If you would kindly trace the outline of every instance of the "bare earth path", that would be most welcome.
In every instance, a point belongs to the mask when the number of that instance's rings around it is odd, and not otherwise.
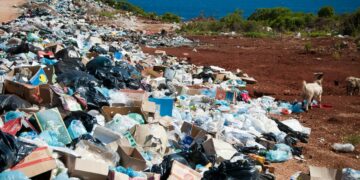
[[[25,3],[28,0],[0,0],[0,23],[5,22],[16,19],[20,14],[20,10],[17,8],[13,7],[14,5],[19,6]]]

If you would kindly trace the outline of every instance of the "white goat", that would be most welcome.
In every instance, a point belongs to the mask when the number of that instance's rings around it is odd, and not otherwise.
[[[306,81],[303,81],[303,86],[302,91],[303,89],[302,95],[304,99],[305,101],[306,99],[305,106],[305,111],[308,111],[309,107],[311,110],[311,102],[315,99],[317,99],[319,102],[319,106],[321,103],[321,97],[323,92],[322,81],[323,80],[322,78],[323,74],[316,74],[317,76],[317,80],[316,80],[312,83],[306,83]]]

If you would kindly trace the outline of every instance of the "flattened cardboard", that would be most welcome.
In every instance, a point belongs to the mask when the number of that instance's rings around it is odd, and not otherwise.
[[[17,170],[23,173],[28,177],[30,178],[46,172],[56,168],[57,166],[55,161],[56,160],[51,157],[51,153],[47,147],[39,147],[32,152],[21,161],[15,166],[10,169],[15,170]]]
[[[232,156],[236,153],[237,153],[236,149],[230,144],[224,141],[217,139],[211,138],[204,142],[202,145],[204,148],[206,155],[216,155],[217,157],[217,161],[220,162],[224,161],[225,160],[230,160]]]
[[[119,146],[117,151],[120,155],[120,162],[123,167],[127,168],[131,167],[133,169],[137,171],[143,171],[146,167],[146,161],[138,150],[137,148]]]
[[[341,170],[334,169],[330,168],[321,167],[309,166],[310,172],[310,179],[313,180],[341,180],[342,174]]]
[[[93,160],[89,159],[76,158],[68,155],[67,160],[67,165],[69,172],[70,176],[80,178],[84,180],[95,180],[93,179],[100,180],[106,180],[108,175],[109,169],[107,164]]]
[[[202,176],[201,174],[192,169],[187,166],[182,164],[179,162],[175,160],[174,159],[172,166],[171,173],[168,179],[169,180],[201,180]]]

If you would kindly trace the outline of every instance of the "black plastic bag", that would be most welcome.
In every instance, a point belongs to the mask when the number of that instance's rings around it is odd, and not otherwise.
[[[258,180],[260,175],[252,159],[246,158],[247,159],[242,159],[235,162],[231,162],[230,160],[222,161],[218,168],[213,167],[208,171],[205,172],[203,178],[205,180],[209,180],[228,179],[249,180]]]
[[[87,73],[82,71],[71,70],[61,74],[57,77],[57,82],[61,82],[62,83],[66,86],[76,89],[82,86],[89,86],[89,84],[93,84],[95,87],[98,83],[98,80],[93,76]]]
[[[94,109],[99,110],[100,110],[102,106],[109,106],[109,103],[107,98],[93,87],[91,86],[89,86],[87,87],[80,88],[85,91],[84,92],[80,92],[81,97],[83,97],[85,98],[87,102],[88,110]],[[80,89],[77,89],[77,93],[78,91]]]
[[[20,45],[12,47],[8,49],[7,50],[6,52],[10,54],[14,54],[27,53],[29,52],[29,47],[28,43],[27,43],[24,41],[22,41],[22,43]]]
[[[28,102],[15,95],[0,95],[0,114],[3,114],[5,110],[6,111],[13,111],[19,108],[27,108],[31,107],[31,104]]]
[[[156,173],[161,175],[161,180],[165,180],[168,179],[169,176],[171,171],[173,161],[175,160],[187,166],[189,166],[188,162],[186,159],[186,153],[180,152],[182,153],[169,154],[171,155],[164,156],[163,160],[161,164],[152,166],[152,167],[150,170],[150,172]]]
[[[98,45],[100,44],[95,44],[97,45],[92,46],[89,51],[90,52],[95,52],[99,54],[107,54],[108,53],[105,49],[100,46]]]
[[[86,68],[89,72],[91,74],[95,74],[95,72],[98,68],[99,69],[106,67],[112,67],[112,63],[111,59],[108,58],[104,56],[99,56],[95,58],[90,61],[86,64]]]
[[[15,139],[15,137],[9,134],[0,131],[0,172],[12,167],[22,160],[36,148],[36,146],[34,145],[19,141]]]
[[[76,111],[72,112],[64,118],[64,122],[66,126],[66,127],[70,127],[69,126],[73,120],[80,120],[84,126],[87,131],[88,132],[90,133],[93,129],[94,125],[98,123],[97,122],[96,118],[90,115],[85,112],[81,111]]]
[[[284,124],[280,121],[276,119],[272,119],[277,123],[279,130],[280,130],[288,134],[288,135],[300,140],[303,143],[307,143],[308,141],[309,136],[307,134],[295,131],[291,129],[291,128]]]

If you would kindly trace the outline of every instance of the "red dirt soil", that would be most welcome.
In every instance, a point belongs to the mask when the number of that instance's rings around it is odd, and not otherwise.
[[[258,84],[247,87],[253,96],[255,91],[259,94],[269,94],[279,99],[288,101],[301,100],[300,94],[303,80],[310,82],[314,79],[313,72],[324,72],[324,79],[323,86],[324,90],[322,103],[334,106],[328,109],[315,108],[306,113],[290,116],[299,119],[303,125],[312,128],[309,143],[300,145],[304,147],[305,163],[294,159],[284,163],[271,164],[276,167],[275,174],[278,179],[287,179],[297,171],[307,172],[309,165],[330,167],[339,169],[348,167],[360,170],[360,145],[356,146],[355,152],[349,153],[338,153],[331,150],[331,144],[339,142],[344,142],[344,138],[350,135],[360,135],[360,95],[350,97],[346,95],[345,84],[345,77],[350,76],[360,77],[360,52],[356,50],[356,46],[352,39],[328,38],[320,38],[302,39],[288,38],[264,39],[217,36],[200,36],[188,38],[200,41],[200,45],[196,47],[197,53],[191,47],[167,48],[157,48],[164,50],[171,55],[190,58],[191,62],[197,65],[216,65],[231,70],[241,69],[248,74],[258,80]],[[311,44],[311,52],[306,53],[304,44]],[[153,53],[155,49],[143,47],[144,52]],[[186,57],[183,53],[189,53]]]

